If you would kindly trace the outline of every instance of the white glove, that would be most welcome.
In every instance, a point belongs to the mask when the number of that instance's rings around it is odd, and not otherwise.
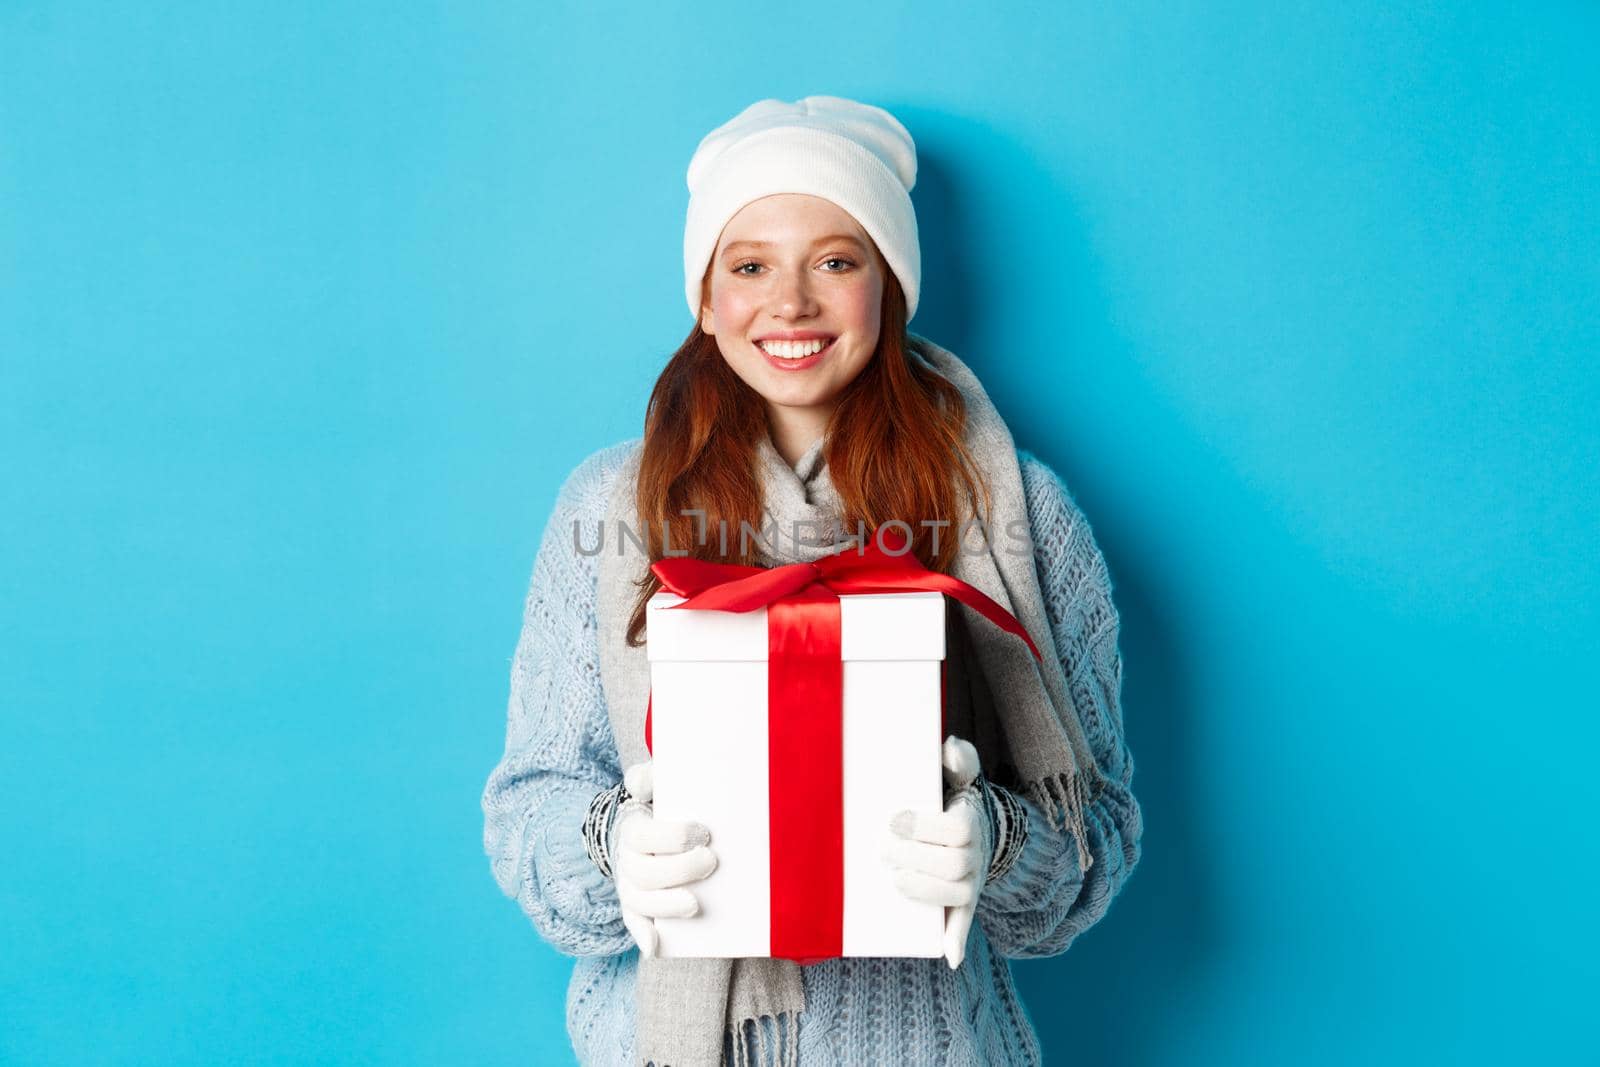
[[[960,965],[993,847],[993,832],[982,800],[974,784],[980,771],[977,750],[969,743],[952,735],[945,740],[941,753],[948,798],[942,814],[902,811],[892,817],[883,856],[894,871],[894,881],[902,893],[912,899],[945,906],[944,956],[952,970]]]
[[[654,957],[659,941],[654,919],[688,917],[698,914],[699,903],[687,884],[706,878],[717,866],[716,856],[709,847],[710,835],[706,827],[696,823],[657,819],[652,812],[653,784],[652,763],[646,761],[629,768],[623,777],[631,797],[618,811],[613,829],[616,844],[611,853],[624,924],[637,942],[642,956]]]

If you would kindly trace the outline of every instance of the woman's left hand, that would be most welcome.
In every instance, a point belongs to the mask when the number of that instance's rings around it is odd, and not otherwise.
[[[978,897],[989,864],[994,832],[975,784],[980,770],[977,752],[971,744],[952,735],[943,743],[942,758],[948,799],[941,814],[901,811],[892,818],[883,856],[894,870],[895,884],[908,898],[945,906],[944,956],[952,970],[961,964]]]

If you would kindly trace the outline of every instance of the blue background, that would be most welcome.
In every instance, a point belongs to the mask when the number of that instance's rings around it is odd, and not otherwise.
[[[1019,438],[1067,478],[1106,549],[1124,619],[1125,710],[1147,824],[1144,862],[1106,921],[1058,959],[1016,965],[1051,1064],[1595,1062],[1599,594],[1600,91],[1593,4],[1019,5],[734,5],[48,4],[0,4],[0,971],[0,1060],[9,1063],[557,1063],[569,1060],[562,1001],[568,967],[495,887],[480,848],[479,791],[501,748],[509,671],[532,554],[561,478],[590,450],[638,433],[650,382],[691,323],[681,295],[682,174],[698,137],[755,99],[831,92],[888,106],[918,139],[926,289],[914,326],[974,364]]]

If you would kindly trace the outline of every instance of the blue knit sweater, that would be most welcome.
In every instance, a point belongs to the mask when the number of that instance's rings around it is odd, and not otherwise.
[[[1101,918],[1139,860],[1141,811],[1130,789],[1133,766],[1122,732],[1118,625],[1107,569],[1086,520],[1059,478],[1035,456],[1018,451],[1036,562],[1055,644],[1091,744],[1109,785],[1085,814],[1093,860],[1086,878],[1069,832],[1050,827],[1032,802],[1020,796],[1029,817],[1026,845],[1011,870],[982,890],[964,962],[953,972],[942,959],[842,958],[801,968],[807,1008],[798,1017],[798,1059],[801,1066],[866,1065],[997,1067],[1040,1063],[1038,1040],[1013,984],[1008,959],[1057,955]],[[512,667],[505,751],[482,793],[485,848],[500,889],[517,901],[540,934],[559,951],[577,957],[567,993],[567,1027],[578,1061],[586,1067],[633,1065],[635,944],[623,924],[614,883],[600,873],[585,851],[581,822],[595,794],[618,783],[622,772],[601,686],[597,652],[596,557],[573,551],[573,522],[592,534],[599,527],[616,474],[637,440],[599,450],[580,464],[563,484],[534,563]],[[768,1026],[767,1055],[776,1047]]]

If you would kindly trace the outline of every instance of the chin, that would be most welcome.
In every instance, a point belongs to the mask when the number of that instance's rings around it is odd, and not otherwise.
[[[766,402],[784,407],[795,408],[812,408],[825,404],[840,392],[830,387],[820,388],[816,386],[797,388],[795,383],[773,383],[769,380],[764,383],[766,387],[756,390]]]
[[[758,392],[766,403],[781,407],[801,409],[812,408],[824,403],[826,398],[820,394],[806,393],[797,393],[781,390],[759,391]]]

